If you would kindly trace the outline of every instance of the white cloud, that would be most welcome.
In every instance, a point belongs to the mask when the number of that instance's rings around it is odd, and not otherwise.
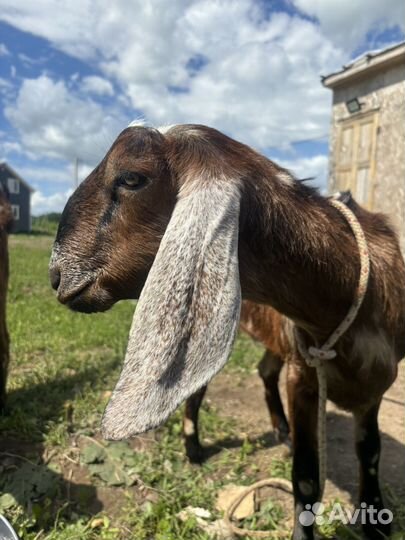
[[[73,161],[77,156],[88,163],[94,163],[98,161],[122,128],[124,120],[118,112],[104,110],[102,106],[88,99],[82,99],[70,92],[63,81],[54,81],[45,74],[35,79],[25,79],[18,94],[16,102],[5,108],[5,115],[14,126],[18,129],[22,143],[27,151],[34,156],[42,156]]]
[[[322,34],[318,26],[300,18],[277,13],[265,20],[258,3],[252,0],[237,0],[227,4],[213,0],[196,0],[192,3],[179,0],[132,1],[130,5],[122,0],[113,3],[102,0],[91,2],[73,1],[64,7],[63,17],[60,16],[60,2],[42,0],[34,5],[23,0],[15,8],[15,2],[0,0],[3,7],[2,17],[9,22],[51,40],[55,46],[71,54],[96,63],[108,79],[114,79],[123,92],[116,101],[124,101],[127,96],[133,108],[143,113],[148,121],[155,124],[197,122],[212,125],[260,148],[278,145],[287,146],[291,141],[319,136],[328,133],[331,94],[320,85],[319,76],[332,70],[347,60],[346,54]],[[42,133],[42,142],[29,141],[43,148],[52,144],[56,152],[66,137],[56,137],[58,126],[53,126],[52,133]],[[23,86],[16,107],[28,114],[23,100],[33,104]],[[69,97],[59,85],[59,99],[54,103],[64,110]],[[95,105],[87,101],[86,118],[99,114]],[[19,114],[18,127],[26,141],[25,124]],[[204,65],[201,70],[192,67],[202,58]],[[16,125],[16,115],[9,113],[9,118]],[[105,90],[111,82],[105,79]],[[135,24],[127,24],[131,17]],[[34,83],[27,83],[31,90]]]
[[[43,56],[33,57],[23,53],[18,53],[18,57],[21,62],[26,66],[32,67],[33,66],[43,64],[49,59],[45,56]]]
[[[7,155],[12,153],[16,153],[21,154],[23,151],[21,145],[21,144],[16,141],[10,141],[6,140],[4,141],[0,141],[0,151]]]
[[[325,34],[331,37],[334,43],[342,46],[350,51],[363,43],[368,31],[373,29],[382,30],[398,26],[405,32],[405,2],[401,0],[326,0],[293,0],[293,4],[306,13],[317,18]]]
[[[113,85],[107,79],[97,76],[87,76],[82,79],[81,89],[82,91],[98,95],[103,95],[112,96],[114,93]]]
[[[0,43],[0,56],[7,56],[11,54],[7,47],[4,43]]]
[[[18,172],[31,186],[40,185],[44,182],[59,184],[72,184],[73,186],[74,181],[73,164],[56,167],[48,167],[38,164],[32,163],[27,165],[18,167]]]
[[[5,89],[7,90],[12,88],[12,84],[7,79],[3,78],[0,77],[0,91],[1,89]]]
[[[135,81],[128,81],[128,93],[135,104],[157,123],[169,123],[194,121],[213,125],[261,149],[271,146],[283,147],[296,140],[318,137],[328,132],[331,95],[320,85],[319,74],[327,72],[344,58],[320,33],[317,27],[308,22],[278,14],[260,28],[247,18],[239,23],[231,20],[228,24],[234,30],[219,36],[218,46],[211,46],[208,64],[200,74],[189,79],[189,92],[176,95],[171,94],[164,85],[155,85],[151,92]],[[210,20],[205,13],[207,30],[214,25],[217,15],[214,8]],[[196,25],[199,16],[190,13],[188,23]],[[227,22],[223,20],[223,28],[227,28]]]
[[[322,190],[326,190],[327,186],[328,162],[328,157],[325,155],[317,155],[312,157],[298,158],[286,160],[278,160],[279,164],[292,172],[296,177],[301,179],[308,178],[314,178],[310,185],[318,187]]]
[[[41,191],[36,191],[32,194],[31,203],[32,214],[35,216],[44,214],[52,212],[61,212],[63,209],[68,199],[72,193],[72,190],[69,190],[65,192],[58,192],[48,196],[44,195]]]
[[[348,62],[353,48],[363,42],[369,29],[377,25],[385,29],[402,20],[402,0],[359,0],[355,2],[347,0],[291,0],[302,10],[320,20],[318,24],[300,17],[276,12],[267,17],[257,0],[171,0],[115,0],[73,0],[62,7],[59,0],[18,0],[0,0],[1,18],[21,29],[48,39],[54,47],[89,63],[104,75],[81,78],[74,77],[67,83],[44,76],[24,81],[14,103],[12,99],[6,109],[7,117],[19,133],[22,144],[31,154],[73,160],[78,154],[88,166],[98,160],[114,137],[126,124],[128,107],[135,109],[134,116],[140,111],[150,123],[159,124],[198,122],[212,125],[262,150],[270,147],[287,148],[293,141],[326,136],[329,130],[331,93],[322,87],[319,78]],[[114,96],[116,107],[108,108],[83,95],[83,91],[95,95]],[[305,164],[320,172],[320,155]],[[305,171],[298,176],[309,176],[315,173]]]

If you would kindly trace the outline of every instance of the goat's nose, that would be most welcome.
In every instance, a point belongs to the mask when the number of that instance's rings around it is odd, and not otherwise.
[[[57,291],[60,284],[61,278],[61,273],[58,267],[58,266],[55,265],[50,268],[49,273],[50,280],[52,288]]]

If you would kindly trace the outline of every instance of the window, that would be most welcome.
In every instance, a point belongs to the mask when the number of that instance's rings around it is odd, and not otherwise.
[[[20,192],[20,184],[19,180],[15,178],[9,177],[8,180],[8,190],[10,194],[19,194]]]
[[[15,220],[19,220],[20,218],[20,206],[18,205],[11,205],[13,217]]]
[[[376,146],[376,140],[378,121],[378,112],[373,112],[358,116],[354,119],[350,118],[342,122],[338,139],[338,146],[336,168],[337,188],[340,190],[351,190],[356,200],[361,204],[371,209],[373,203],[374,181]]]

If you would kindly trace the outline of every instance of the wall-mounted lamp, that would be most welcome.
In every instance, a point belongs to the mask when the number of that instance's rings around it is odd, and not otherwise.
[[[360,111],[362,106],[357,97],[346,102],[346,106],[349,113],[356,113]]]

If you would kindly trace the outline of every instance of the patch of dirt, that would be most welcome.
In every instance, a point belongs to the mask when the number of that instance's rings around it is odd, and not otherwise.
[[[121,516],[123,507],[130,504],[130,499],[140,504],[146,500],[151,500],[156,496],[141,484],[136,484],[130,487],[108,486],[96,481],[90,476],[88,467],[80,463],[79,449],[91,440],[90,438],[72,437],[72,444],[69,449],[69,455],[65,454],[57,456],[63,478],[63,491],[66,499],[78,505],[90,515],[105,509],[112,520],[115,516]],[[142,437],[136,437],[129,443],[134,450],[144,452],[154,444],[154,434],[150,433]]]
[[[230,449],[240,447],[247,436],[250,441],[262,440],[264,445],[247,459],[259,467],[258,480],[268,476],[271,463],[274,458],[283,458],[288,454],[287,445],[278,445],[274,436],[264,396],[263,385],[258,375],[247,375],[220,373],[209,386],[207,398],[217,409],[220,416],[235,418],[237,431],[232,439],[214,441],[215,445]],[[405,500],[405,364],[402,362],[397,380],[384,397],[379,416],[379,421],[382,438],[382,448],[380,476],[382,487],[389,486],[401,500]],[[354,427],[351,415],[328,403],[327,433],[328,437],[328,479],[325,492],[325,501],[337,498],[347,504],[357,504],[358,474],[358,465],[354,445]],[[284,405],[287,412],[286,401],[285,372],[281,379],[281,392]]]
[[[258,480],[268,477],[273,459],[284,459],[289,453],[288,445],[279,445],[275,439],[265,401],[263,385],[258,375],[221,373],[210,385],[206,399],[214,405],[220,416],[235,419],[235,436],[226,439],[204,440],[204,432],[201,433],[208,455],[217,455],[218,448],[225,448],[232,452],[239,452],[246,438],[253,442],[260,442],[246,459],[249,465],[258,469],[253,474]],[[66,452],[53,455],[51,450],[45,453],[42,445],[3,438],[0,442],[0,464],[14,459],[17,467],[22,457],[41,463],[45,468],[50,463],[59,465],[59,471],[54,471],[55,479],[62,487],[62,497],[91,515],[103,509],[108,511],[109,517],[119,516],[128,500],[128,494],[136,501],[141,502],[156,494],[137,485],[130,488],[121,488],[96,485],[89,476],[88,469],[80,464],[77,442],[73,440]],[[401,501],[405,501],[405,364],[401,364],[399,378],[385,396],[380,413],[380,428],[382,435],[381,484],[392,489]],[[355,505],[357,501],[358,469],[354,446],[353,422],[350,415],[328,404],[328,479],[325,495],[325,501],[337,498],[348,505]],[[156,433],[150,433],[132,440],[131,446],[138,451],[146,451],[155,444]],[[291,516],[291,496],[282,495],[277,491],[276,497],[287,510],[287,515]],[[282,398],[286,409],[285,373],[281,381]],[[259,495],[263,501],[272,492],[266,488]],[[226,471],[222,470],[214,473],[222,476]]]
[[[76,438],[72,437],[71,445],[62,452],[52,449],[44,450],[43,444],[3,437],[0,441],[0,472],[19,469],[22,464],[28,461],[35,465],[37,469],[51,475],[53,483],[58,485],[60,490],[54,502],[56,510],[68,501],[71,509],[77,509],[81,512],[90,516],[96,514],[102,510],[107,510],[110,518],[122,515],[122,509],[132,500],[141,503],[154,497],[154,493],[151,493],[141,485],[136,485],[129,487],[105,486],[91,478],[88,468],[80,463],[79,454],[79,449]],[[148,444],[153,444],[153,437],[146,437],[142,439],[134,439],[132,446],[136,449],[145,449]],[[27,500],[22,500],[20,492],[11,492],[17,501],[25,508]]]
[[[64,489],[64,495],[66,499],[78,506],[89,515],[93,515],[102,510],[108,509],[108,514],[111,519],[122,514],[122,509],[128,502],[128,496],[132,496],[136,499],[136,487],[132,488],[126,488],[112,487],[94,484],[94,480],[90,478],[87,468],[81,465],[67,464],[65,463],[63,467]]]

